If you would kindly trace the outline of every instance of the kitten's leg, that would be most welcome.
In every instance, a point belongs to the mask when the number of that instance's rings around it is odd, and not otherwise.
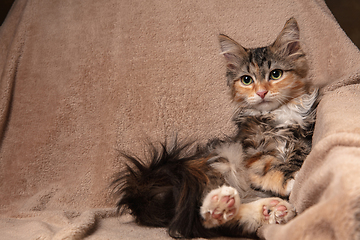
[[[231,220],[238,215],[239,209],[241,204],[239,195],[236,189],[224,185],[224,186],[218,188],[213,190],[207,194],[203,201],[203,203],[200,209],[200,214],[204,220],[203,224],[206,228],[210,228],[218,226],[223,224]]]
[[[239,210],[238,216],[236,216],[236,220],[238,220],[238,224],[243,226],[244,231],[248,233],[254,233],[260,227],[266,224],[284,224],[286,223],[296,216],[295,208],[291,204],[284,200],[280,198],[265,198],[245,204],[242,204]]]
[[[295,181],[295,176],[293,177],[286,177],[284,173],[280,171],[273,170],[273,171],[267,173],[262,176],[261,176],[257,174],[249,174],[250,176],[250,180],[255,188],[258,188],[262,190],[269,191],[270,191],[281,196],[285,197],[289,196],[293,188]]]
[[[293,186],[295,182],[295,178],[300,167],[296,165],[292,165],[288,163],[285,164],[273,156],[266,155],[260,157],[260,158],[247,163],[246,165],[248,170],[249,175],[249,179],[252,185],[256,188],[267,191],[270,191],[285,197],[291,193]]]
[[[203,224],[205,227],[210,228],[216,227],[228,223],[242,226],[245,232],[250,233],[254,233],[260,227],[265,224],[283,224],[287,222],[295,216],[295,208],[289,203],[279,198],[266,198],[244,204],[240,204],[240,199],[235,189],[231,187],[223,186],[222,187],[215,189],[208,193],[203,202],[200,213],[204,220]]]

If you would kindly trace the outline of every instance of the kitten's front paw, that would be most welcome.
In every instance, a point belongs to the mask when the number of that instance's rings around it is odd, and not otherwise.
[[[268,198],[270,199],[266,199],[262,208],[262,212],[265,222],[271,224],[282,224],[286,223],[296,216],[295,208],[289,203],[279,198]]]
[[[206,196],[201,207],[200,212],[201,215],[204,220],[203,225],[208,228],[216,227],[225,223],[229,221],[235,217],[239,210],[240,204],[240,198],[236,189],[227,186],[223,186],[213,190],[209,193]]]

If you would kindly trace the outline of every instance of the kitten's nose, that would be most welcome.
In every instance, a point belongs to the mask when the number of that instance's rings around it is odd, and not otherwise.
[[[255,93],[263,99],[265,98],[265,95],[269,92],[266,90],[262,90],[264,91],[259,91]]]

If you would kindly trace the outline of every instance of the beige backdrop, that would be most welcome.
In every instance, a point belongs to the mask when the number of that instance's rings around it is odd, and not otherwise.
[[[322,0],[227,1],[211,0],[167,1],[163,0],[145,1],[137,0],[127,1],[17,0],[0,30],[0,231],[3,239],[168,239],[166,230],[141,227],[135,225],[129,216],[117,218],[114,213],[114,200],[109,197],[109,182],[122,164],[118,156],[118,150],[130,151],[140,156],[144,155],[144,141],[161,141],[177,131],[180,138],[197,139],[203,142],[208,138],[231,133],[233,129],[231,118],[233,110],[227,92],[224,67],[217,40],[218,33],[227,34],[247,47],[256,47],[270,44],[281,30],[286,20],[293,16],[298,20],[304,48],[311,64],[310,78],[316,84],[323,87],[325,95],[319,107],[314,140],[315,146],[298,177],[291,200],[301,214],[285,226],[268,226],[259,233],[267,239],[354,239],[358,231],[360,186],[360,149],[359,84],[360,56],[358,50],[341,29]]]

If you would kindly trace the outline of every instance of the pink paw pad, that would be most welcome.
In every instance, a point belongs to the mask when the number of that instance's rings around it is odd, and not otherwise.
[[[211,228],[219,226],[226,223],[231,220],[236,216],[240,206],[241,202],[237,190],[229,186],[224,186],[211,190],[205,197],[202,205],[200,209],[200,213],[203,219],[204,219],[203,224],[206,228]]]
[[[226,215],[229,217],[233,216],[235,214],[236,210],[236,208],[233,208],[235,204],[235,200],[233,197],[227,196],[223,196],[219,201],[219,197],[216,195],[214,196],[213,196],[211,200],[215,203],[219,202],[220,206],[214,209],[213,213],[211,214],[212,218],[220,220],[223,219],[224,215],[224,212],[226,212]]]
[[[263,212],[262,212],[266,220],[269,220],[271,215],[272,211],[276,211],[276,217],[283,217],[287,215],[287,210],[288,210],[286,206],[282,205],[278,205],[280,202],[277,200],[272,200],[269,205],[270,206],[263,205]]]

